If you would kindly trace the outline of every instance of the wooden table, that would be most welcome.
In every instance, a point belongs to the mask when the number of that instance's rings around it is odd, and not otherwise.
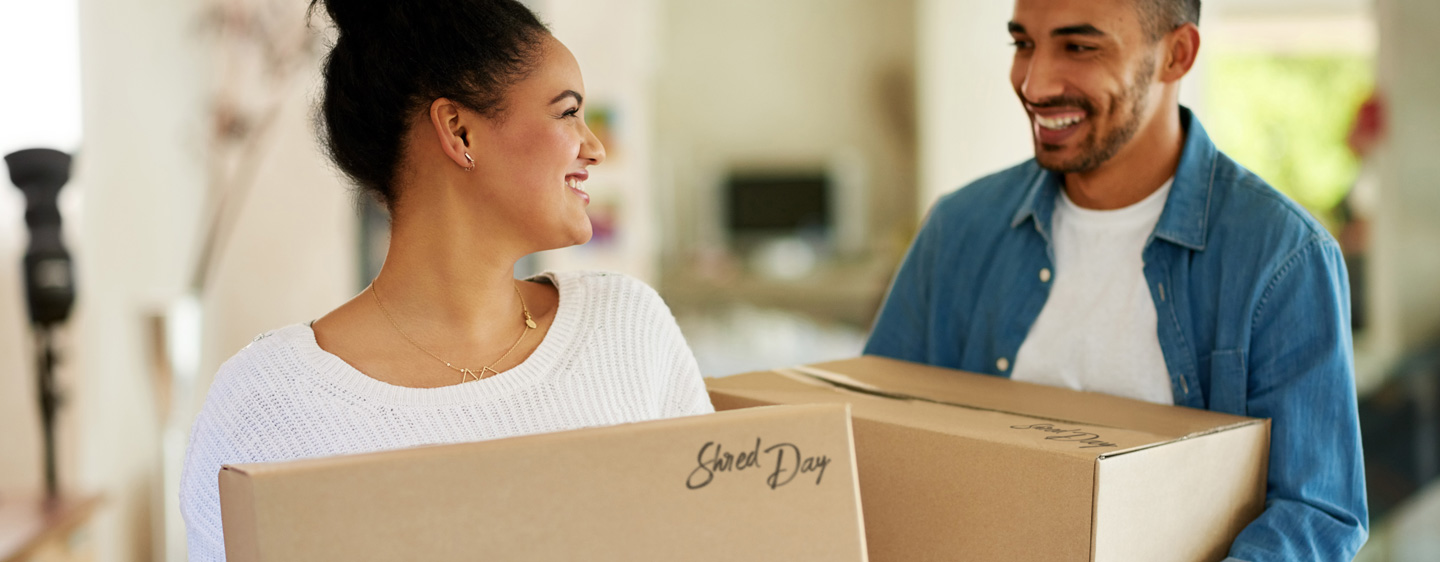
[[[89,523],[100,502],[99,496],[61,498],[56,502],[7,496],[0,499],[0,562],[74,562],[94,560],[94,555],[89,533]]]

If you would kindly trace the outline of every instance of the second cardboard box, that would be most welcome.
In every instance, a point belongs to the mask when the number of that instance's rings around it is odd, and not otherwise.
[[[857,459],[870,559],[877,562],[967,561],[1126,562],[1209,562],[1223,559],[1233,538],[1263,510],[1270,422],[1049,387],[875,357],[710,379],[710,393],[717,410],[777,404],[849,403],[852,408]]]

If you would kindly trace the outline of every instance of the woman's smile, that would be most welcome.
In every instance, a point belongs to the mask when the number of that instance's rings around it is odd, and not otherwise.
[[[581,170],[570,174],[565,177],[565,183],[569,190],[578,196],[587,206],[590,201],[590,197],[587,192],[583,189],[584,183],[588,178],[588,171]]]

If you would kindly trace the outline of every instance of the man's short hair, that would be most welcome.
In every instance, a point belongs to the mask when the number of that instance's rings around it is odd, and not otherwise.
[[[1140,20],[1152,41],[1157,41],[1170,32],[1187,23],[1199,25],[1201,6],[1201,0],[1135,0],[1140,16]]]

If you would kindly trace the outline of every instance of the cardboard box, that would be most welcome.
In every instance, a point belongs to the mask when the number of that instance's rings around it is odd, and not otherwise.
[[[866,557],[848,410],[844,406],[824,405],[759,409],[472,443],[290,462],[227,466],[219,473],[227,557],[230,562],[345,561],[610,561],[663,560],[710,561],[759,560],[864,561]]]
[[[850,403],[870,555],[875,562],[951,560],[986,561],[1215,561],[1223,559],[1233,539],[1264,507],[1270,422],[1043,386],[875,357],[857,359],[708,380],[716,409],[746,408],[760,405]]]

